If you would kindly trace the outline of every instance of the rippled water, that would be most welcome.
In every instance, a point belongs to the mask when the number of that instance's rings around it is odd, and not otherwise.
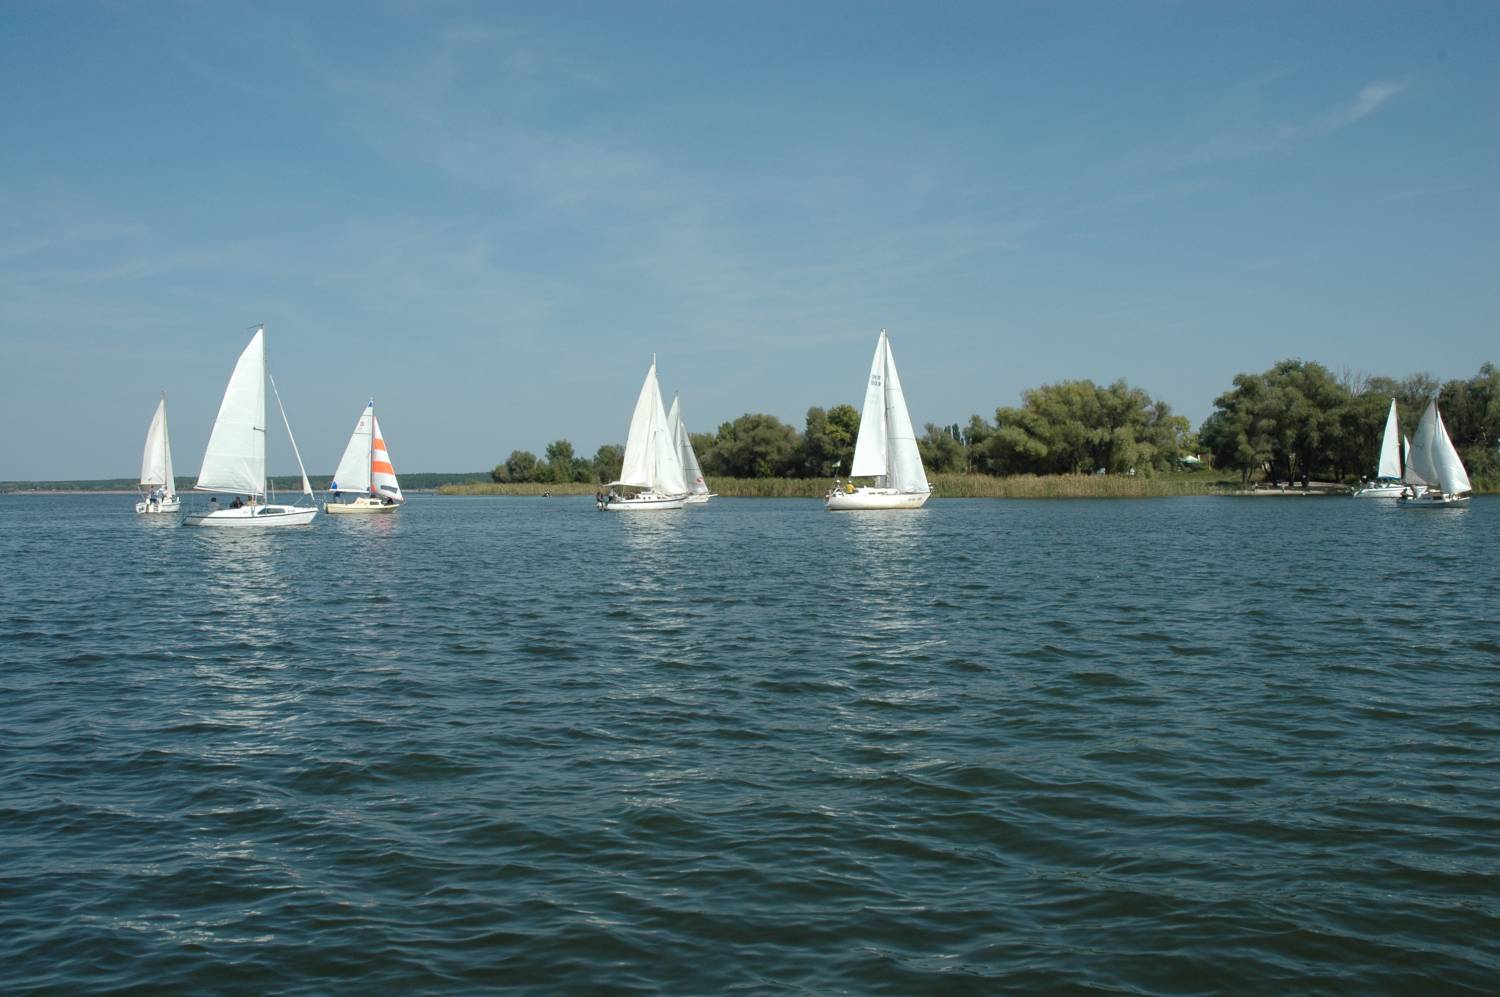
[[[1091,987],[1148,992],[1494,989],[1500,966],[1500,500],[1479,498],[1468,511],[1416,513],[1356,500],[935,501],[918,514],[826,514],[814,501],[727,501],[661,516],[598,515],[588,499],[414,499],[399,516],[254,535],[186,529],[133,516],[128,496],[0,498],[0,982],[7,990],[160,989],[304,993],[519,988],[551,992],[973,992]]]

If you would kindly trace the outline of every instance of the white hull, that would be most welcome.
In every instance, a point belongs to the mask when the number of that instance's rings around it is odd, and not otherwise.
[[[205,512],[191,512],[183,518],[184,526],[227,528],[264,528],[309,525],[318,511],[314,506],[273,505],[246,506],[239,508],[222,508]]]
[[[716,493],[692,494],[685,499],[685,504],[690,505],[702,505],[707,504],[710,499],[717,496]]]
[[[1403,496],[1398,501],[1399,507],[1409,509],[1435,509],[1464,507],[1470,502],[1470,495],[1455,495],[1429,491],[1416,496]]]
[[[400,507],[398,503],[387,504],[379,500],[363,496],[351,502],[326,502],[323,509],[328,513],[336,515],[355,514],[384,514],[393,513]]]
[[[164,500],[139,501],[135,505],[136,514],[162,514],[179,512],[181,507],[180,497],[173,496]]]
[[[668,496],[648,493],[633,497],[616,497],[596,504],[600,510],[616,512],[661,511],[680,509],[688,502],[687,497],[682,495]]]
[[[833,490],[825,495],[825,507],[829,511],[882,510],[914,510],[922,507],[930,496],[930,491],[920,492],[902,492],[891,489],[860,487],[853,491]]]
[[[1399,498],[1407,487],[1399,482],[1386,484],[1373,483],[1365,486],[1354,492],[1353,497],[1358,498]]]

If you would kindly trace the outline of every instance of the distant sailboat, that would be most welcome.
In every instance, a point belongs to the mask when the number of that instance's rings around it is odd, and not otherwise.
[[[1468,503],[1472,486],[1462,462],[1446,430],[1435,397],[1429,404],[1417,426],[1408,456],[1408,473],[1414,479],[1412,493],[1402,496],[1399,501],[1402,508],[1439,508],[1460,506]]]
[[[180,510],[180,499],[176,492],[167,422],[165,393],[163,393],[147,433],[143,454],[140,481],[143,491],[143,499],[134,506],[138,514],[174,513]]]
[[[875,485],[855,487],[852,481],[840,486],[838,480],[824,498],[829,511],[920,508],[930,496],[930,488],[924,471],[887,333],[881,329],[870,372],[850,477],[875,477]]]
[[[683,469],[683,477],[688,489],[686,504],[705,504],[714,496],[703,477],[700,465],[691,444],[690,436],[681,417],[679,399],[675,395],[668,417],[668,423],[672,437],[675,442]]]
[[[269,380],[301,472],[303,493],[311,500],[313,493],[267,364],[263,327],[259,327],[240,356],[227,385],[202,464],[195,490],[235,494],[236,498],[231,506],[222,508],[214,497],[206,510],[189,512],[184,518],[184,525],[210,527],[277,527],[309,524],[316,515],[317,506],[285,505],[265,502],[269,490],[266,474],[266,384]]]
[[[686,502],[688,491],[679,454],[673,440],[662,403],[654,355],[632,414],[619,481],[610,483],[608,494],[598,497],[598,509],[612,511],[646,511],[680,509]],[[630,493],[620,494],[616,488],[632,489]]]
[[[1403,471],[1401,441],[1397,413],[1396,400],[1392,397],[1384,430],[1376,477],[1353,494],[1357,498],[1398,498],[1404,490],[1402,479]]]
[[[324,510],[331,514],[393,513],[404,501],[371,400],[359,418],[328,489],[336,499],[325,503]],[[338,501],[339,495],[354,494],[352,501]]]

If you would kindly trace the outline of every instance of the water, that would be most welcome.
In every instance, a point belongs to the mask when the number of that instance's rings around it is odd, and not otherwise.
[[[191,530],[133,516],[126,496],[0,498],[0,985],[6,990],[391,991],[964,993],[1092,987],[1130,992],[1492,990],[1500,971],[1500,500],[1479,498],[1468,511],[1419,513],[1351,500],[935,501],[919,514],[826,514],[815,501],[725,501],[671,515],[598,515],[587,499],[444,499],[418,495],[400,515],[260,534]]]

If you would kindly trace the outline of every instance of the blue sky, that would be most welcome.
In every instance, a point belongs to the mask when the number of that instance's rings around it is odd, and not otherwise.
[[[195,473],[224,382],[253,322],[266,322],[271,363],[311,472],[328,474],[366,398],[374,395],[398,470],[475,470],[564,436],[582,453],[621,439],[651,353],[695,431],[755,410],[801,425],[807,406],[857,402],[879,328],[889,328],[916,424],[960,421],[1017,402],[1023,389],[1068,378],[1129,379],[1199,423],[1235,374],[1295,356],[1368,373],[1466,376],[1495,358],[1500,307],[1500,5],[1489,3],[398,3],[65,3],[10,0],[0,17],[0,415],[8,426],[0,479],[132,475],[158,391],[168,391],[176,467]],[[271,434],[273,471],[293,467],[285,441]]]

